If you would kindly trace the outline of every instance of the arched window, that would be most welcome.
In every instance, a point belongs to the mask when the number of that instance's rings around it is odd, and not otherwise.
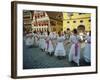
[[[84,31],[83,32],[85,31],[85,26],[84,25],[80,25],[76,28],[80,31]]]
[[[83,23],[83,20],[80,20],[80,23]]]

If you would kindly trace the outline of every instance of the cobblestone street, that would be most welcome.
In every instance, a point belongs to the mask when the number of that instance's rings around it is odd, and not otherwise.
[[[69,46],[65,48],[67,48],[66,55],[66,57],[62,59],[59,59],[53,55],[54,56],[51,56],[42,51],[37,47],[34,46],[29,48],[27,46],[26,47],[24,43],[23,46],[24,47],[23,50],[23,69],[31,69],[46,68],[50,68],[65,67],[76,67],[77,66],[78,67],[76,63],[72,62],[69,62],[68,59],[68,55],[70,48],[69,50],[70,47]],[[84,53],[82,53],[84,49],[83,47],[81,50],[81,53],[80,66],[90,66],[90,63],[87,63],[83,60],[82,55]]]

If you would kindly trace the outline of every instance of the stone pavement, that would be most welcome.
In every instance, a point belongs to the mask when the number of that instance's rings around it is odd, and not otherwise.
[[[26,46],[25,45],[23,42],[23,69],[31,69],[46,68],[51,68],[66,67],[76,67],[77,66],[78,67],[76,63],[72,62],[69,62],[68,60],[68,56],[70,45],[66,47],[67,49],[66,54],[67,54],[65,58],[61,59],[56,58],[58,57],[52,56],[51,56],[42,51],[37,47],[34,46],[29,48]],[[90,66],[90,63],[87,63],[83,60],[82,55],[84,53],[82,53],[84,49],[83,47],[81,50],[81,53],[80,66]]]

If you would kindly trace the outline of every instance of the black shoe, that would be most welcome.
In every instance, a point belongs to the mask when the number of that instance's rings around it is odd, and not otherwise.
[[[60,61],[62,59],[61,56],[57,56],[57,57]]]
[[[51,53],[49,53],[50,56],[54,56],[53,55],[52,51]]]

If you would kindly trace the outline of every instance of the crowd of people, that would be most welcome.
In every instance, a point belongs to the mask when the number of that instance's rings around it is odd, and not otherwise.
[[[69,62],[74,61],[79,67],[80,63],[81,43],[85,43],[83,55],[83,57],[85,61],[90,63],[91,61],[91,32],[85,33],[79,33],[77,29],[73,29],[71,32],[69,28],[68,27],[66,31],[59,31],[58,33],[54,31],[53,32],[45,31],[41,32],[43,31],[35,31],[28,33],[24,35],[24,40],[27,47],[32,47],[33,45],[37,47],[38,48],[39,48],[47,54],[58,57],[59,58],[63,58],[67,56],[68,56],[68,58]],[[65,52],[68,50],[66,46],[68,46],[70,43],[70,48],[69,53]]]

